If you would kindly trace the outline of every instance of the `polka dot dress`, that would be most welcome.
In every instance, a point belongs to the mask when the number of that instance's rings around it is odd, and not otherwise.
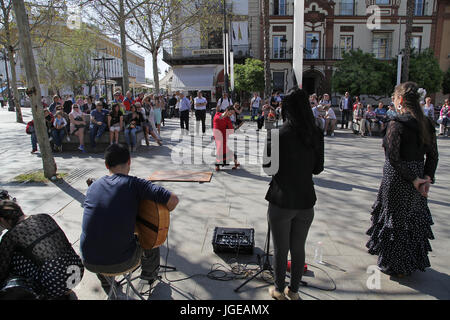
[[[400,174],[390,163],[387,158],[383,170],[383,176],[377,199],[372,208],[372,226],[367,232],[370,238],[366,245],[370,254],[378,256],[378,266],[384,271],[390,274],[399,274],[408,275],[417,270],[425,271],[425,267],[431,267],[427,252],[432,251],[429,241],[434,238],[431,228],[433,222],[426,198],[421,195],[414,187],[412,183],[402,178]],[[407,168],[417,176],[424,176],[424,161],[402,161],[402,165]]]

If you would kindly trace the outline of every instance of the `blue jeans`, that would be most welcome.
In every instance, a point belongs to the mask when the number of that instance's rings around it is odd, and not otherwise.
[[[251,118],[252,121],[254,121],[254,118],[258,116],[259,108],[256,108],[252,107]]]
[[[53,137],[55,145],[59,147],[62,145],[62,142],[64,138],[65,134],[66,133],[64,128],[62,129],[54,129],[52,132]]]
[[[128,145],[135,146],[136,144],[136,133],[142,130],[140,126],[136,126],[135,128],[131,129],[127,129],[127,128],[124,130],[125,136],[126,141]],[[131,137],[131,144],[130,141],[130,135]]]
[[[102,125],[92,124],[91,122],[90,129],[90,138],[91,146],[94,147],[96,146],[95,138],[100,138],[104,132],[106,128],[106,123],[102,123]]]
[[[32,134],[31,132],[31,138],[32,150],[37,150],[37,137],[34,131]]]

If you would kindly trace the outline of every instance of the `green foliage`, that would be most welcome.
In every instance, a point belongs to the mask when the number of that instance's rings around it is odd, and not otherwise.
[[[445,74],[444,73],[442,84],[442,88],[443,94],[450,94],[450,67]]]
[[[336,69],[332,77],[332,83],[333,91],[341,93],[348,91],[352,95],[359,95],[363,94],[372,95],[387,95],[391,94],[395,83],[395,74],[396,66],[390,61],[377,60],[372,53],[365,53],[359,49],[343,54],[343,59],[334,65]]]
[[[439,63],[432,50],[431,49],[427,49],[419,53],[417,52],[412,52],[411,57],[409,69],[409,80],[417,83],[419,87],[424,88],[428,94],[434,93],[440,91],[442,83],[443,77],[443,73],[440,69]]]
[[[235,74],[235,90],[243,92],[260,92],[264,90],[264,65],[263,61],[256,59],[249,58],[245,60],[245,64],[235,64],[234,68]]]

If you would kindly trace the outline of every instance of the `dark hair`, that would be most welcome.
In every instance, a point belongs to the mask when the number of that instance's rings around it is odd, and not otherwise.
[[[11,225],[13,227],[16,225],[19,220],[24,214],[22,210],[18,204],[15,201],[11,200],[1,200],[0,203],[0,217],[8,221]]]
[[[314,135],[318,134],[319,128],[315,125],[315,121],[309,101],[309,97],[306,91],[300,88],[294,87],[287,94],[282,101],[287,114],[288,122],[290,126],[294,128],[305,145],[310,147],[315,145]]]
[[[419,126],[419,134],[422,144],[427,145],[431,145],[431,137],[428,128],[427,119],[424,114],[421,107],[419,102],[420,98],[420,94],[418,92],[418,85],[413,82],[406,82],[400,84],[395,87],[395,94],[403,97],[403,105],[412,115],[417,121]]]
[[[106,165],[110,168],[120,165],[126,164],[129,161],[130,157],[130,153],[128,149],[128,148],[123,145],[119,144],[113,144],[109,146],[108,146],[105,152],[104,158],[105,160]]]
[[[235,111],[234,107],[235,106],[231,105],[227,107],[226,110],[227,111]]]

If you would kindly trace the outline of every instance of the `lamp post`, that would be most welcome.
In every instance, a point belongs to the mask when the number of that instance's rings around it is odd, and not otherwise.
[[[224,20],[223,31],[224,43],[223,47],[224,55],[224,93],[228,93],[229,90],[228,85],[228,32],[226,20],[226,0],[223,0],[223,8]]]
[[[103,69],[104,79],[105,91],[106,103],[108,102],[107,89],[107,84],[106,67],[106,61],[110,61],[115,59],[113,58],[106,58],[104,53],[103,58],[95,58],[92,60],[97,61],[103,61]],[[103,48],[101,49],[97,49],[100,50],[107,50],[107,48]]]
[[[311,38],[311,49],[313,53],[314,55],[315,53],[316,48],[317,50],[318,41],[314,35],[312,40]]]

